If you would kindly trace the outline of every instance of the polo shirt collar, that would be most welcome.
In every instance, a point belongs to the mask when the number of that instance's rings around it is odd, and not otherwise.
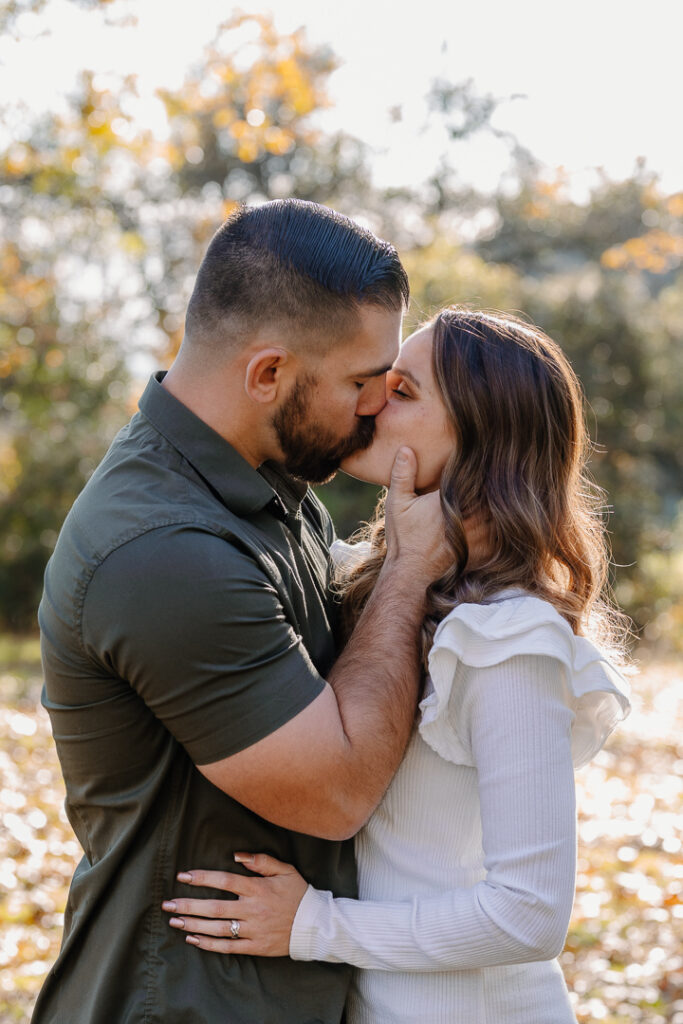
[[[270,484],[262,474],[251,466],[230,444],[161,385],[166,371],[160,371],[152,375],[139,402],[140,411],[169,443],[185,457],[216,492],[229,510],[240,516],[252,514],[270,505],[273,512],[281,519],[284,511],[297,515],[299,506],[308,487],[287,476],[276,464],[267,463]]]

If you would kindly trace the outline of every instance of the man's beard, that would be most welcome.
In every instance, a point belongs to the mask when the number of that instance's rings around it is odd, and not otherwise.
[[[273,426],[284,455],[283,464],[291,475],[306,482],[315,484],[327,482],[333,477],[343,459],[355,452],[367,448],[372,442],[375,430],[375,422],[372,416],[358,417],[357,425],[351,434],[340,439],[324,424],[310,417],[311,398],[317,381],[312,375],[306,374],[297,379],[291,391],[273,418]]]

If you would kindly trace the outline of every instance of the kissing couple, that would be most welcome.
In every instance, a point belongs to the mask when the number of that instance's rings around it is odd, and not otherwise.
[[[61,952],[38,997],[33,1024],[443,1024],[571,1024],[575,1019],[557,958],[564,945],[574,895],[576,844],[574,769],[590,760],[628,709],[617,614],[606,598],[605,534],[584,472],[588,449],[579,383],[560,347],[538,328],[507,314],[448,307],[400,343],[410,286],[394,247],[331,209],[293,199],[238,210],[215,234],[198,272],[179,353],[169,371],[152,376],[138,407],[75,502],[48,566],[39,615],[45,679],[44,696],[66,784],[66,812],[84,851],[71,884]],[[388,489],[363,539],[338,541],[328,512],[308,485],[328,480],[338,469]]]

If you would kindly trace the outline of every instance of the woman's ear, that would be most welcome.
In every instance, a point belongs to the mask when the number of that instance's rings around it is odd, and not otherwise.
[[[289,375],[291,355],[286,349],[274,347],[260,350],[254,354],[248,363],[246,369],[244,383],[245,392],[252,401],[267,404],[276,400],[285,376]]]

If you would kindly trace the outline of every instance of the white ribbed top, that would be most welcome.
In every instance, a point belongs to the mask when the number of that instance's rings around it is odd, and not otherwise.
[[[569,1024],[575,1020],[557,958],[565,940],[574,894],[576,836],[573,761],[584,763],[602,744],[608,732],[629,708],[619,677],[587,640],[578,640],[554,609],[536,598],[510,593],[492,605],[461,605],[439,626],[430,660],[430,678],[418,723],[402,763],[380,806],[356,840],[360,900],[337,899],[309,887],[296,915],[289,950],[294,959],[345,961],[359,966],[347,1006],[348,1024]]]

